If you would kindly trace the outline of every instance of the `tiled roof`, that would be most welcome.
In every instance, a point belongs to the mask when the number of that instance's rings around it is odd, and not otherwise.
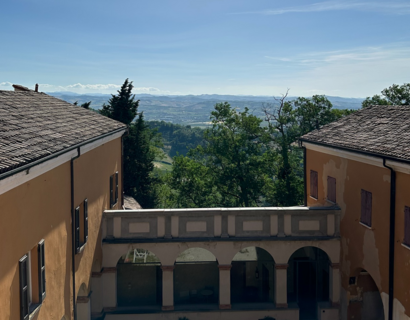
[[[328,124],[301,137],[302,141],[317,143],[334,147],[341,148],[370,153],[381,156],[403,160],[410,161],[410,106],[372,106],[357,111],[352,114],[332,123]]]
[[[24,92],[0,91],[0,173],[6,172],[83,142],[121,128],[127,128],[124,124],[113,120],[82,107],[76,106],[46,94],[32,91]]]

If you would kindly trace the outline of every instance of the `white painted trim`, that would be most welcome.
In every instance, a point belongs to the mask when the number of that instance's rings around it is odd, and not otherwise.
[[[386,165],[393,168],[395,171],[403,173],[410,174],[410,164],[403,163],[391,160],[386,160]]]
[[[384,167],[383,164],[383,159],[377,157],[369,156],[358,153],[346,151],[335,148],[322,146],[306,142],[301,143],[306,149],[323,153],[360,162],[380,167]]]
[[[15,174],[4,179],[0,180],[0,195],[29,181],[69,161],[77,155],[77,150],[72,150],[57,157],[44,162],[32,167],[27,170],[19,172]],[[80,147],[81,156],[82,155],[106,143],[118,138],[122,136],[125,131],[125,130],[114,134],[95,141]]]
[[[125,130],[124,128],[124,130],[114,134],[95,141],[85,145],[80,148],[80,150],[81,154],[85,154],[85,153],[90,151],[104,144],[116,139],[120,137],[124,134]]]

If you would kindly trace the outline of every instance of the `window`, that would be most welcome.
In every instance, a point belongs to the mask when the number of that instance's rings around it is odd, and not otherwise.
[[[38,245],[22,257],[19,261],[20,294],[20,319],[23,320],[29,319],[29,315],[43,302],[46,296],[45,266],[45,251],[44,240],[41,240]]]
[[[330,202],[336,203],[336,179],[332,177],[328,176],[327,181],[327,200],[332,201]]]
[[[368,191],[362,189],[361,192],[361,215],[360,222],[368,226],[369,227],[371,227],[372,219],[372,193]]]
[[[405,230],[404,231],[404,241],[403,241],[405,245],[410,246],[410,207],[406,206],[405,205],[404,214],[405,223],[404,226]]]
[[[316,199],[318,199],[318,172],[311,170],[310,173],[310,196]]]
[[[110,206],[112,207],[117,204],[118,200],[118,193],[119,177],[118,170],[114,175],[110,176]],[[114,187],[115,185],[115,189],[114,191]]]
[[[82,205],[83,210],[81,210],[81,206],[76,207],[75,212],[75,243],[76,253],[80,253],[80,252],[82,248],[86,243],[88,239],[88,199],[85,199]]]

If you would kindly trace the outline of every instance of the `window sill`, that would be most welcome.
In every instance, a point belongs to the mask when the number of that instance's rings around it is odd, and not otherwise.
[[[318,198],[316,198],[310,195],[309,197],[312,199],[316,200],[317,202]]]
[[[374,228],[372,228],[372,227],[365,224],[361,222],[359,222],[359,224],[366,228],[370,230],[374,230]]]
[[[402,246],[407,249],[410,250],[410,245],[404,244],[406,243],[401,243]]]
[[[332,201],[328,199],[326,199],[326,201],[334,205],[337,205],[337,203]]]
[[[39,311],[42,305],[41,303],[33,303],[35,304],[31,304],[29,308],[29,319],[32,319]]]
[[[111,203],[111,208],[115,207],[118,203],[118,201],[116,202],[112,204]]]
[[[83,243],[85,244],[82,244],[80,248],[79,247],[79,251],[75,254],[79,254],[82,253],[82,252],[84,249],[87,243]]]

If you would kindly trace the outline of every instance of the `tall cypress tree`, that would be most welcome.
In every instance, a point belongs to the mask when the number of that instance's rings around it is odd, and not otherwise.
[[[119,91],[118,89],[118,94],[111,97],[107,104],[104,104],[100,113],[110,118],[127,124],[129,129],[129,134],[125,137],[123,142],[124,152],[124,179],[123,183],[124,187],[124,193],[135,198],[143,208],[153,208],[156,203],[156,197],[154,185],[157,179],[150,174],[154,168],[153,162],[155,158],[155,154],[151,147],[151,140],[155,136],[144,120],[143,113],[138,113],[139,100],[135,100],[135,95],[132,94],[133,84],[127,78]],[[133,120],[138,115],[137,121]]]

